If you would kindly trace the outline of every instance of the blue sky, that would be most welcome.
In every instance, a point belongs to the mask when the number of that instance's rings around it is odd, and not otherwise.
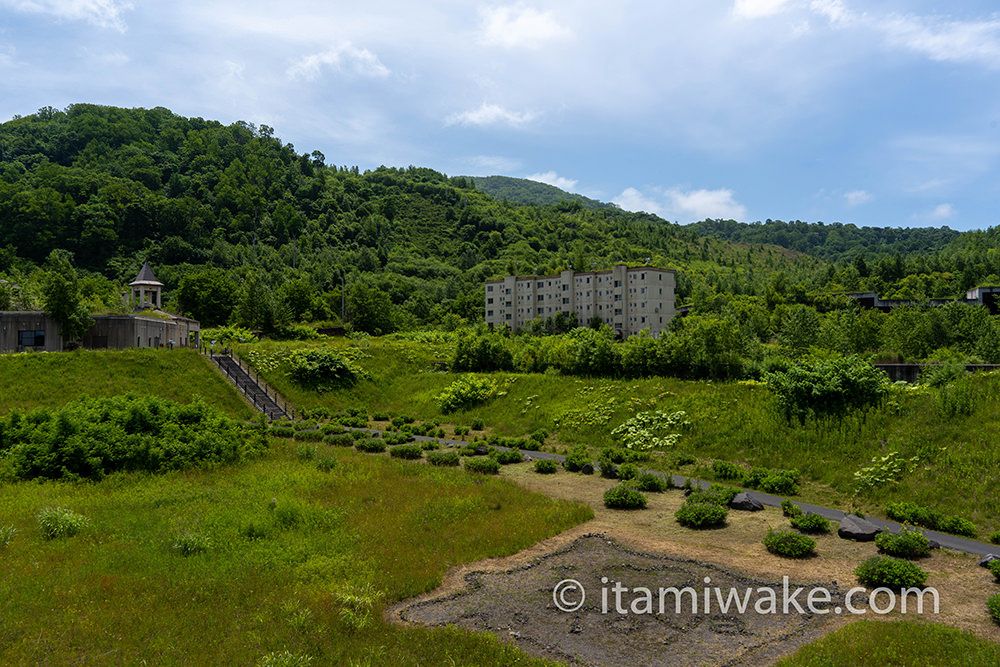
[[[871,226],[985,228],[1000,223],[1000,17],[995,4],[970,1],[821,0],[573,1],[478,2],[454,0],[352,2],[225,0],[0,0],[0,120],[79,102],[132,107],[166,107],[182,115],[269,125],[300,152],[322,151],[331,165],[427,166],[452,175],[504,175],[533,178],[632,210],[645,210],[682,224],[708,217],[846,222]]]

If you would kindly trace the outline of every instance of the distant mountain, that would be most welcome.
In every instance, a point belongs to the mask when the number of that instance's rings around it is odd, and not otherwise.
[[[618,209],[614,204],[600,202],[581,195],[567,192],[557,187],[536,181],[502,176],[490,176],[488,177],[468,177],[475,185],[476,189],[489,195],[498,200],[514,203],[536,205],[554,205],[569,201],[578,202],[587,210]]]

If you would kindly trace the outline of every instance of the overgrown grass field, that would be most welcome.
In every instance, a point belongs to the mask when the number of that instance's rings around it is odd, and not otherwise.
[[[446,341],[410,341],[397,337],[375,338],[304,343],[263,343],[239,349],[282,393],[302,408],[324,407],[336,410],[354,407],[465,425],[481,419],[491,431],[517,437],[541,428],[550,432],[556,450],[578,443],[588,444],[595,456],[601,447],[616,444],[610,433],[626,419],[643,410],[685,411],[691,424],[672,448],[646,465],[671,470],[671,453],[681,451],[697,456],[700,463],[674,471],[711,478],[710,460],[722,459],[755,466],[799,469],[805,476],[802,498],[846,508],[855,507],[881,515],[887,502],[908,500],[965,517],[979,524],[981,536],[1000,527],[1000,428],[1000,373],[980,374],[961,379],[943,389],[895,386],[883,406],[848,418],[789,423],[780,415],[770,392],[760,384],[696,382],[665,378],[622,380],[537,374],[489,374],[502,386],[503,394],[489,402],[444,415],[434,399],[460,375],[432,370],[432,360],[448,360],[453,349]],[[353,387],[320,393],[295,386],[288,378],[280,359],[286,350],[305,346],[330,346],[350,357],[370,376]],[[886,456],[905,462],[904,470],[859,492],[855,474]]]
[[[81,350],[71,353],[0,354],[0,415],[15,409],[30,409],[40,407],[58,407],[85,396],[93,398],[118,395],[131,392],[160,397],[188,404],[196,394],[228,415],[240,419],[250,419],[255,413],[234,391],[224,378],[192,349],[159,350],[145,349],[113,350]]]
[[[315,659],[315,664],[360,665],[549,664],[529,658],[489,636],[448,629],[399,628],[382,619],[383,606],[435,587],[450,566],[486,557],[510,554],[593,516],[583,505],[549,500],[502,479],[482,477],[319,445],[318,457],[333,459],[332,468],[322,471],[311,451],[301,455],[294,446],[275,440],[268,456],[248,464],[159,475],[117,474],[97,483],[20,483],[6,486],[0,496],[0,526],[12,525],[16,531],[6,546],[0,546],[0,665],[48,664],[254,665],[280,652]],[[90,520],[75,537],[45,539],[35,517],[44,507],[64,507]]]

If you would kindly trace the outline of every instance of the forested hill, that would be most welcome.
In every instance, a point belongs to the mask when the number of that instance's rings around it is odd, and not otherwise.
[[[503,176],[491,176],[487,177],[470,177],[477,189],[490,195],[499,200],[515,203],[541,205],[554,205],[566,202],[578,202],[585,208],[590,210],[609,209],[616,209],[615,205],[594,200],[579,194],[570,193],[552,185],[526,179],[522,179]]]
[[[859,227],[852,224],[832,223],[833,224],[775,221],[770,219],[765,222],[741,223],[730,220],[706,220],[685,226],[701,236],[743,243],[770,244],[809,254],[830,261],[849,261],[860,254],[871,259],[894,254],[933,253],[943,251],[961,234],[947,227],[935,228],[887,228]]]
[[[348,285],[347,312],[354,325],[374,331],[482,317],[483,280],[510,272],[552,272],[566,267],[605,268],[617,261],[653,264],[679,270],[679,297],[682,302],[719,293],[758,294],[770,283],[801,293],[820,287],[828,270],[822,261],[777,249],[705,239],[651,215],[608,209],[588,210],[578,201],[538,207],[499,201],[474,188],[464,177],[451,178],[427,168],[381,168],[370,171],[328,165],[351,158],[301,151],[281,141],[271,127],[181,117],[164,108],[131,109],[75,104],[62,111],[50,108],[0,124],[0,279],[0,308],[38,306],[35,271],[55,248],[72,252],[77,266],[89,272],[86,283],[105,303],[116,301],[118,287],[133,278],[144,260],[151,262],[176,307],[210,324],[232,320],[264,328],[277,321],[320,320],[341,315],[341,285]],[[364,318],[373,312],[377,326]],[[15,294],[5,284],[21,287]]]

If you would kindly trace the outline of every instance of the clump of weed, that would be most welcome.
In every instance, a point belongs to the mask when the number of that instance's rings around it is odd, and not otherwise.
[[[861,563],[854,572],[860,582],[866,586],[873,588],[884,587],[894,589],[922,586],[926,580],[928,574],[918,566],[910,561],[884,556],[874,556]]]
[[[904,528],[899,534],[884,532],[876,536],[875,543],[881,552],[891,556],[909,559],[921,558],[927,556],[930,551],[930,542],[924,534],[914,530]]]
[[[499,473],[500,465],[498,461],[491,457],[473,457],[466,459],[464,465],[465,469],[469,472],[480,474],[490,474],[495,475]]]
[[[633,482],[638,489],[647,492],[663,492],[667,490],[671,487],[672,479],[667,475],[658,475],[651,472],[643,472],[636,477]]]
[[[184,531],[176,535],[172,544],[172,548],[185,557],[208,551],[211,547],[211,540],[206,536],[201,534],[188,531]]]
[[[829,532],[831,528],[831,524],[829,520],[818,514],[811,513],[805,514],[801,514],[791,517],[790,522],[792,527],[804,533],[817,534],[824,534]]]
[[[790,518],[799,517],[803,515],[803,509],[791,501],[786,499],[782,501],[781,508],[784,516]]]
[[[769,529],[767,536],[763,539],[763,543],[767,550],[773,554],[789,558],[804,558],[815,554],[815,540],[804,535],[791,531],[776,532]]]
[[[12,524],[5,526],[0,526],[0,546],[7,546],[12,540],[17,531]]]
[[[65,508],[57,507],[46,507],[41,510],[36,517],[44,537],[48,539],[68,538],[78,534],[90,525],[90,520],[86,517]]]
[[[458,466],[460,462],[460,454],[455,451],[431,451],[426,455],[426,459],[431,465],[438,466]]]
[[[556,474],[558,466],[555,460],[541,459],[534,462],[534,469],[536,473],[543,474]]]
[[[295,653],[286,650],[284,651],[267,653],[257,664],[257,667],[309,667],[312,663],[312,657],[307,655]]]
[[[625,484],[620,484],[607,490],[604,494],[603,499],[606,507],[614,509],[640,509],[645,508],[647,504],[647,500],[646,496],[636,489],[629,485]]]

